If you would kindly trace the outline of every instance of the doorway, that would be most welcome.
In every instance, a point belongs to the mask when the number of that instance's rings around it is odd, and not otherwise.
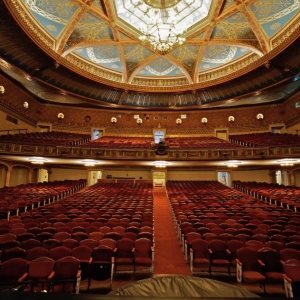
[[[153,186],[156,187],[165,187],[165,181],[166,175],[165,171],[155,171],[151,174],[153,174]]]
[[[219,182],[229,187],[231,187],[231,179],[230,172],[222,171],[218,172],[217,173],[217,177],[218,182]]]
[[[87,186],[90,186],[96,184],[98,181],[98,179],[102,179],[102,171],[96,170],[91,170],[93,171],[88,171],[88,179]]]

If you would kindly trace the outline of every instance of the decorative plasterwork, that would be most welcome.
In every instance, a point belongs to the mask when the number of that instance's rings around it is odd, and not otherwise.
[[[191,45],[196,49],[195,58],[188,60],[193,64],[190,69],[185,63],[189,58],[178,60],[171,52],[166,58],[182,71],[183,76],[143,76],[138,72],[155,60],[156,56],[152,54],[141,61],[133,67],[129,67],[126,46],[140,47],[137,34],[137,30],[130,25],[120,22],[111,0],[101,2],[103,6],[95,5],[93,1],[81,0],[70,2],[72,0],[64,0],[65,4],[77,5],[75,12],[67,19],[63,19],[63,15],[52,19],[61,23],[62,29],[59,35],[55,37],[44,27],[42,21],[30,12],[26,4],[28,0],[3,0],[24,31],[48,54],[58,63],[92,80],[126,90],[147,91],[174,92],[199,89],[228,81],[252,70],[263,64],[271,59],[296,39],[299,35],[299,12],[300,4],[298,0],[290,0],[283,6],[286,12],[282,14],[274,10],[273,15],[263,12],[261,18],[253,7],[260,5],[270,7],[277,5],[279,0],[271,0],[272,4],[265,0],[224,1],[220,0],[214,2],[207,18],[192,26],[186,34],[187,43],[181,47],[188,49]],[[113,39],[105,39],[101,38],[93,40],[85,39],[69,39],[76,27],[88,13],[92,16],[102,22],[106,22],[112,34]],[[92,47],[102,47],[106,45],[112,45],[116,47],[118,55],[118,59],[121,70],[114,70],[106,66],[95,63],[91,60],[79,56],[75,51]],[[255,39],[249,40],[236,38],[232,35],[222,39],[211,38],[213,31],[225,21],[232,26],[238,26],[234,18],[237,13],[241,14],[255,35]],[[239,56],[233,58],[225,63],[221,63],[210,69],[204,70],[200,68],[201,63],[205,57],[206,48],[213,46],[215,50],[219,47],[220,51],[215,51],[216,55],[222,54],[221,47],[238,47],[247,51]],[[269,38],[263,26],[270,19],[283,23],[276,32],[276,24],[271,24],[274,34]],[[55,7],[53,0],[46,0],[50,7]],[[287,11],[292,15],[289,20]]]

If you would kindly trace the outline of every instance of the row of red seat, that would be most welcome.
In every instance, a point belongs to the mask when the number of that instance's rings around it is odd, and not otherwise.
[[[242,134],[238,135],[229,135],[229,141],[233,142],[231,143],[236,143],[243,146],[252,147],[256,147],[263,146],[267,147],[272,146],[281,146],[300,145],[300,137],[296,134],[283,134],[267,132],[263,133]]]
[[[64,145],[73,146],[80,145],[89,141],[91,136],[87,134],[81,134],[65,132],[52,131],[50,132],[38,132],[18,134],[14,134],[0,135],[0,141],[5,142],[25,144],[48,145],[55,145],[53,146]]]
[[[296,211],[300,211],[300,188],[295,186],[286,186],[272,183],[272,184],[267,183],[263,182],[249,182],[233,181],[233,185],[235,189],[239,190],[258,199],[264,200],[266,202],[289,209],[292,209]]]

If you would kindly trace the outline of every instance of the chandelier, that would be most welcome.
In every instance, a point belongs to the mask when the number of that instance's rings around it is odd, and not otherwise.
[[[143,0],[143,5],[148,5],[149,9],[147,14],[151,16],[151,22],[145,27],[139,29],[142,31],[143,35],[139,37],[143,44],[150,46],[153,51],[162,55],[168,54],[173,48],[177,46],[182,45],[185,40],[182,33],[187,29],[180,26],[178,26],[178,19],[176,11],[174,8],[179,1],[177,0],[156,0],[152,1],[148,0]]]

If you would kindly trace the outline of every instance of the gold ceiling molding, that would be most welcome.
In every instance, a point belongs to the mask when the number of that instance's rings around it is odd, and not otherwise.
[[[299,28],[300,17],[295,17],[292,21],[293,23],[286,27],[271,41],[272,47],[266,37],[248,6],[250,2],[246,2],[237,6],[239,10],[247,20],[259,41],[265,55],[260,58],[258,52],[250,54],[242,59],[212,70],[198,73],[195,67],[189,79],[186,72],[184,78],[145,78],[137,75],[134,77],[128,75],[128,70],[123,68],[123,73],[117,73],[90,63],[81,59],[72,53],[68,54],[64,57],[60,55],[72,30],[82,15],[84,11],[88,10],[90,6],[81,2],[84,8],[79,8],[73,19],[66,28],[61,37],[56,44],[54,39],[28,15],[27,10],[22,1],[16,0],[3,0],[6,6],[28,36],[38,44],[40,48],[60,64],[83,76],[103,84],[127,90],[162,92],[175,92],[199,89],[222,83],[240,76],[255,69],[270,60],[284,49],[299,37],[300,27]],[[120,56],[122,67],[126,66],[124,55],[121,45],[123,41],[119,41],[118,34],[114,33],[114,37],[119,44],[118,49]],[[206,33],[208,39],[211,35],[212,29],[209,25]],[[113,15],[112,9],[109,4],[104,6],[110,10],[110,15]],[[196,62],[196,66],[200,65],[200,58]],[[202,55],[205,47],[200,47]],[[220,7],[222,1],[220,0],[217,6]],[[78,43],[74,48],[81,47]]]

